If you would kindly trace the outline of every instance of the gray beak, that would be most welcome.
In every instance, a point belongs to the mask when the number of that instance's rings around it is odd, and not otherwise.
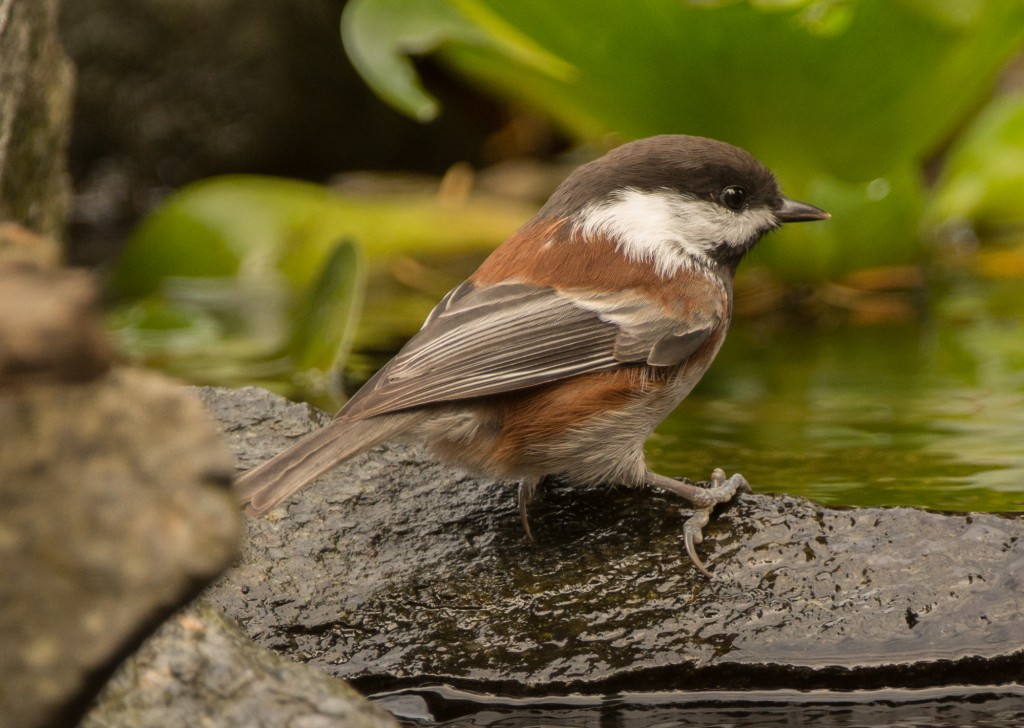
[[[813,221],[825,220],[831,217],[830,213],[809,204],[782,197],[779,206],[775,208],[774,212],[777,219],[783,223]]]

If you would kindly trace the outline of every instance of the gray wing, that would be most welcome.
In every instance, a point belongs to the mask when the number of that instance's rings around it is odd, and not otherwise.
[[[631,291],[581,296],[579,291],[562,292],[553,288],[516,283],[499,284],[478,289],[468,282],[451,291],[428,316],[423,327],[390,362],[351,399],[338,415],[364,417],[423,405],[512,391],[581,374],[615,369],[627,365],[645,363],[657,366],[670,366],[687,359],[722,322],[724,308],[718,304],[683,321],[647,298]]]

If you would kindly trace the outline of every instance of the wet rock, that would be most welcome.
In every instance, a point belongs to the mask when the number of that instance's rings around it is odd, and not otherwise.
[[[159,375],[126,369],[116,369],[83,383],[48,382],[0,389],[0,636],[0,726],[70,725],[76,721],[119,663],[159,624],[231,564],[237,553],[240,514],[228,486],[232,461],[199,403],[178,385]]]
[[[221,728],[262,725],[316,728],[341,725],[353,728],[386,728],[397,725],[392,716],[365,700],[344,681],[329,676],[319,670],[290,661],[266,649],[256,646],[236,625],[224,619],[213,606],[200,604],[173,617],[118,671],[82,724],[83,728],[135,728],[139,726],[184,726],[215,725]]]
[[[536,544],[527,543],[517,518],[512,487],[460,474],[404,446],[388,445],[347,463],[264,520],[249,520],[242,562],[208,593],[259,643],[347,678],[369,691],[434,681],[509,694],[725,688],[848,688],[994,683],[1018,680],[1024,665],[1024,635],[1018,619],[1024,608],[1024,520],[996,515],[945,515],[904,508],[834,509],[786,496],[746,495],[717,512],[699,549],[716,575],[712,581],[700,576],[683,553],[682,524],[689,511],[670,496],[617,489],[547,488],[531,508]],[[202,392],[246,467],[270,455],[322,420],[319,414],[259,390]]]
[[[64,154],[70,129],[73,71],[60,46],[57,36],[58,0],[34,0],[30,2],[0,2],[0,151],[0,219],[14,219],[41,234],[59,236],[63,229],[70,193]]]

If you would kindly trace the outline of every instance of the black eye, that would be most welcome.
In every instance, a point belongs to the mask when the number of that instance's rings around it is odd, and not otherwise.
[[[742,209],[746,203],[747,193],[743,187],[734,185],[723,189],[720,195],[720,202],[733,211],[738,211]]]

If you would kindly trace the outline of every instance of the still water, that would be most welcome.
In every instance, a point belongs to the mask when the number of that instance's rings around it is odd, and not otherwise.
[[[530,699],[503,699],[442,687],[405,690],[370,697],[373,701],[394,714],[404,726],[458,726],[462,728],[665,728],[683,725],[692,728],[794,728],[808,726],[859,728],[890,726],[905,728],[1005,728],[1024,725],[1024,688],[1018,684],[994,687],[959,687],[936,689],[892,689],[853,691],[798,691],[790,690],[738,692],[710,691],[695,693],[621,693],[603,696],[572,696]]]
[[[893,325],[841,326],[828,330],[772,326],[749,318],[736,321],[719,357],[696,390],[659,429],[647,446],[652,463],[665,474],[705,478],[715,466],[743,473],[757,491],[791,493],[833,505],[911,505],[941,510],[1024,511],[1024,299],[1021,281],[959,282],[923,307],[927,312],[916,320]]]

